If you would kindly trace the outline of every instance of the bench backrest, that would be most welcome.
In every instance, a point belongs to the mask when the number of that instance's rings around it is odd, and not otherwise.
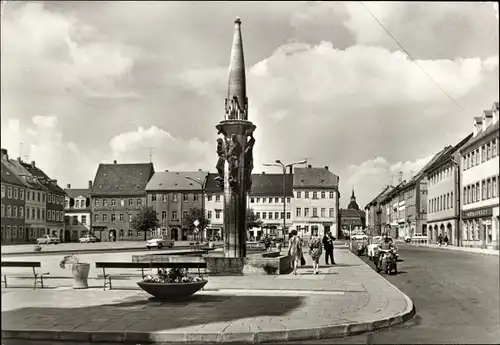
[[[31,267],[29,268],[36,267],[41,267],[41,263],[40,262],[24,261],[1,261],[1,267]]]
[[[127,262],[96,262],[96,268],[157,268],[206,268],[207,266],[206,262],[145,262],[141,263]]]

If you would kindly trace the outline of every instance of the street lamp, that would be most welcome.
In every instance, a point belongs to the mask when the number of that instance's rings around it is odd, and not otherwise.
[[[187,176],[184,177],[187,179],[193,181],[197,183],[201,186],[202,196],[202,205],[203,223],[202,223],[204,227],[205,223],[204,221],[205,219],[205,194],[206,184],[208,177],[208,173],[207,175],[203,181],[199,178],[195,178],[197,179]],[[203,235],[201,235],[200,237],[202,241],[203,239]],[[203,228],[201,233],[203,233]]]
[[[287,164],[286,165],[280,160],[276,160],[275,163],[271,164],[262,164],[265,166],[273,166],[282,167],[283,171],[283,238],[284,236],[283,242],[284,240],[283,245],[286,246],[286,238],[285,234],[286,224],[286,178],[287,168],[290,167],[290,168],[294,166],[295,165],[304,164],[308,163],[306,159],[293,163]]]

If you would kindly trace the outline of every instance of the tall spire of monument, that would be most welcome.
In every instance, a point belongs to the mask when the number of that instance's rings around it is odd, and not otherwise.
[[[245,66],[241,30],[241,22],[240,18],[236,18],[235,23],[232,46],[229,66],[228,93],[226,100],[226,119],[232,119],[247,120],[247,113],[246,82]]]

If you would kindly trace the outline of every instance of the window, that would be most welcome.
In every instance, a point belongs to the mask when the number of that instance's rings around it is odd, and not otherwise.
[[[263,212],[262,215],[262,219],[267,219],[267,212]]]
[[[125,200],[124,199],[120,199],[120,206],[123,207],[125,206]]]
[[[52,201],[52,194],[49,193],[48,196],[48,202],[51,203]],[[39,192],[38,194],[40,194]]]
[[[17,200],[19,197],[18,192],[18,188],[14,188],[13,192],[14,198],[15,199]]]
[[[321,192],[321,197],[322,199],[326,198],[326,192],[324,191]]]
[[[161,215],[162,220],[166,219],[167,217],[167,211],[162,211],[162,217]]]
[[[114,207],[116,206],[116,200],[115,199],[111,199],[111,206]]]
[[[481,161],[484,162],[486,159],[486,149],[484,144],[481,148],[481,159],[482,157]]]
[[[301,198],[301,191],[297,191],[296,194],[296,198]]]
[[[268,198],[268,201],[269,203],[273,203],[273,198]]]
[[[81,218],[81,223],[85,225],[87,224],[87,217],[86,215],[82,215]]]
[[[72,224],[74,225],[78,225],[78,217],[76,216],[71,217],[73,218]]]
[[[480,184],[478,181],[476,184],[476,196],[475,200],[478,201],[480,200]]]
[[[491,194],[493,198],[497,197],[498,196],[497,193],[497,179],[498,178],[494,177],[492,179],[492,194]]]
[[[486,182],[484,179],[482,182],[481,180],[482,190],[482,200],[485,200],[486,198],[487,193],[486,192]]]
[[[208,219],[212,219],[212,212],[210,209],[207,213],[207,217]]]
[[[167,202],[168,200],[168,194],[164,193],[166,194],[163,194],[163,202]]]
[[[178,202],[178,197],[177,193],[174,193],[172,194],[173,198],[173,202]]]
[[[286,219],[291,219],[291,212],[286,212]]]
[[[215,210],[216,214],[215,217],[216,219],[220,219],[221,214],[221,210]]]
[[[220,195],[216,195],[215,197],[215,201],[218,202],[222,201],[221,200]],[[257,201],[258,203],[258,198]]]
[[[326,208],[321,208],[321,217],[326,217]]]
[[[35,215],[36,211],[33,207],[31,210],[31,219],[34,220],[36,219]],[[50,217],[48,217],[47,220],[50,220]]]
[[[305,226],[304,227],[304,232],[307,233],[309,232],[309,226],[307,225]]]
[[[289,205],[291,203],[291,199],[292,198],[288,197],[287,196],[286,201]]]
[[[208,195],[207,197],[207,201],[212,201],[212,195]],[[253,198],[252,199],[253,201]]]
[[[100,205],[100,200],[98,199],[94,199],[94,205],[95,207],[99,207]]]
[[[317,191],[314,191],[313,194],[313,199],[318,199],[318,195]]]
[[[296,208],[296,217],[301,217],[301,208]]]
[[[280,213],[279,212],[275,212],[274,214],[274,218],[277,219],[281,218],[280,217]],[[282,216],[281,219],[283,219]],[[284,215],[283,216],[284,218]]]
[[[492,143],[492,157],[498,156],[497,155],[497,139],[494,139]]]
[[[487,157],[485,158],[488,160],[492,158],[491,155],[491,145],[489,142],[486,146]]]
[[[111,214],[111,222],[115,222],[116,220],[116,215],[115,214]]]
[[[47,212],[47,220],[51,220],[52,219],[51,217],[51,213],[48,209]],[[35,216],[35,209],[32,209],[33,216],[32,218],[33,220],[38,219]]]
[[[131,198],[129,199],[128,200],[128,206],[133,206],[133,199]]]
[[[307,217],[309,216],[309,208],[304,208],[304,216]]]
[[[193,197],[194,197],[194,201],[197,202],[199,201],[199,194],[194,194]]]
[[[477,166],[480,162],[480,150],[478,147],[475,152],[476,152],[476,164]]]
[[[487,199],[491,198],[491,180],[489,177],[486,182],[487,186]]]
[[[269,212],[269,219],[273,219],[273,212]]]
[[[5,213],[4,205],[2,203],[1,208],[1,216],[4,217]]]
[[[475,185],[472,185],[472,199],[471,201],[472,203],[476,201],[476,196]]]
[[[17,236],[17,226],[13,226],[12,229],[12,237],[14,240]]]
[[[56,219],[56,214],[55,210],[52,210],[52,221],[55,221]],[[39,211],[40,211],[38,208],[37,213],[37,219],[40,219]]]
[[[186,219],[188,216],[188,211],[182,211],[182,219]]]
[[[108,219],[107,214],[103,214],[103,222],[107,222],[108,221],[107,217]]]
[[[280,214],[280,219],[284,219],[285,215],[284,211],[283,213],[282,211]]]
[[[280,200],[279,202],[280,198],[275,198],[274,202],[276,203],[280,203]],[[281,202],[283,202],[283,199],[281,199]]]
[[[332,218],[334,217],[334,208],[329,208],[329,217]]]
[[[259,220],[261,217],[261,216],[260,212],[256,212],[256,216]]]
[[[41,194],[39,191],[37,194],[37,201],[40,202],[41,200]]]
[[[5,187],[3,184],[1,187],[1,198],[5,198]]]
[[[184,193],[183,196],[183,201],[188,201],[188,196],[190,196],[186,193]]]
[[[133,231],[132,230],[128,230],[127,233],[127,237],[129,237],[129,238],[133,236]]]
[[[453,192],[451,192],[450,197],[451,203],[450,208],[453,208],[454,207]]]
[[[178,212],[176,211],[172,211],[172,220],[178,220]]]
[[[471,166],[475,166],[475,155],[473,151],[471,154]]]
[[[108,200],[107,199],[103,199],[103,207],[107,207],[108,205]]]
[[[309,197],[309,193],[310,192],[306,191],[304,193],[304,198],[308,199]]]
[[[7,196],[10,200],[12,197],[12,187],[8,187],[8,191]]]
[[[317,217],[318,216],[317,213],[317,208],[313,208],[313,217]]]
[[[142,199],[138,198],[137,197],[136,203],[137,201],[137,206],[141,206],[142,204]]]
[[[251,198],[250,201],[250,203],[255,203],[255,198]]]
[[[157,196],[154,192],[151,196],[152,203],[153,201],[154,203],[157,199]]]

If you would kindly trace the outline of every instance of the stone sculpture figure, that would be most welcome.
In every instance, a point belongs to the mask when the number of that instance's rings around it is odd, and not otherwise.
[[[237,186],[238,175],[240,162],[239,162],[242,149],[241,144],[238,142],[236,134],[232,134],[228,147],[227,154],[227,160],[229,164],[229,182],[232,188],[236,188]]]
[[[217,171],[219,176],[218,175],[215,179],[219,187],[223,187],[224,183],[224,165],[226,158],[226,146],[224,141],[222,138],[218,138],[217,141],[217,147],[216,151],[219,158],[218,159],[216,166]]]
[[[248,130],[247,135],[249,138],[245,146],[244,160],[245,162],[245,175],[246,187],[247,191],[251,191],[252,181],[251,176],[253,168],[253,148],[255,143],[255,139],[253,136],[253,131],[249,131]]]

